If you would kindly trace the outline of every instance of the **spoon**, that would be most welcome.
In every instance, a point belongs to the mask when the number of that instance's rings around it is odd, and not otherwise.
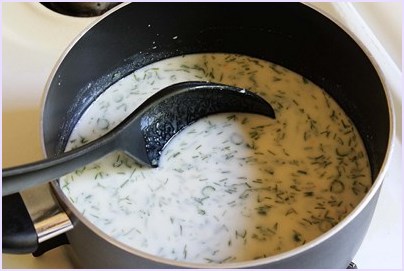
[[[19,192],[30,187],[56,179],[106,155],[114,150],[121,150],[142,165],[157,167],[162,150],[168,141],[188,125],[203,117],[216,113],[235,112],[255,113],[275,118],[275,114],[272,106],[259,96],[247,90],[232,86],[209,82],[195,81],[189,81],[168,86],[150,97],[137,108],[123,121],[113,129],[103,136],[80,147],[51,158],[28,164],[5,169],[2,173],[2,191],[3,196]]]

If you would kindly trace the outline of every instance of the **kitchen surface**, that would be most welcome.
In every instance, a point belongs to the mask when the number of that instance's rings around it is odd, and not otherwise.
[[[59,58],[72,40],[100,17],[76,17],[60,14],[51,10],[39,3],[31,2],[12,2],[1,4],[2,14],[2,155],[3,168],[42,159],[40,132],[40,117],[41,103],[46,82]],[[402,269],[402,230],[403,175],[402,170],[402,52],[402,2],[368,2],[354,3],[346,2],[330,3],[326,2],[309,4],[333,17],[358,37],[377,62],[384,76],[387,89],[391,93],[395,115],[396,126],[393,156],[381,192],[375,214],[365,239],[353,261],[361,269]],[[65,269],[74,268],[66,253],[66,247],[60,247],[36,258],[30,255],[14,255],[2,254],[2,268],[61,268]]]

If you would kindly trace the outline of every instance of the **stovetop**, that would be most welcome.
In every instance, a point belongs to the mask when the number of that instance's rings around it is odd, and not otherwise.
[[[3,147],[3,168],[36,160],[42,158],[39,129],[41,100],[46,81],[59,57],[72,40],[98,17],[74,17],[58,14],[47,9],[39,3],[2,3],[2,54],[3,70],[2,79]],[[371,3],[354,5],[346,3],[311,3],[317,8],[327,12],[359,36],[374,55],[385,75],[387,85],[392,93],[398,123],[394,143],[393,158],[384,182],[376,210],[366,238],[353,260],[360,269],[383,269],[402,268],[402,178],[402,133],[401,129],[402,75],[396,58],[392,59],[385,49],[371,33],[377,33],[380,22],[377,13],[365,12],[374,10],[394,12],[398,4],[380,3],[378,8]],[[66,254],[64,247],[59,247],[38,258],[27,255],[2,255],[2,268],[74,268]],[[384,36],[376,36],[380,40],[395,43],[384,32]],[[383,18],[385,23],[388,16]]]

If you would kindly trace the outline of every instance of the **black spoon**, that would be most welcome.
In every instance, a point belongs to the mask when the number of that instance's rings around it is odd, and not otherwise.
[[[275,113],[270,104],[257,95],[247,90],[231,86],[208,82],[191,81],[171,85],[159,91],[144,102],[122,122],[108,133],[101,137],[89,143],[71,151],[63,153],[58,156],[40,161],[3,170],[2,174],[3,196],[19,192],[30,187],[56,179],[106,155],[115,150],[122,150],[131,157],[141,164],[157,167],[162,150],[172,137],[188,125],[205,116],[217,113],[232,112],[242,112],[259,114],[275,118]]]

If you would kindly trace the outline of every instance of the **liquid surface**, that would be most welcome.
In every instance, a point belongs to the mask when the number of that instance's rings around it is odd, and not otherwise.
[[[198,54],[167,59],[145,67],[124,78],[105,91],[84,114],[71,135],[67,151],[97,138],[114,127],[145,99],[166,86],[186,80],[207,80],[242,87],[257,93],[270,102],[276,112],[276,120],[252,114],[220,114],[201,119],[178,134],[163,151],[158,168],[153,169],[139,166],[121,152],[113,153],[60,179],[60,185],[64,193],[84,216],[105,233],[130,246],[154,255],[177,260],[204,263],[236,262],[262,258],[292,249],[314,239],[334,226],[350,212],[366,194],[371,184],[370,170],[364,146],[353,124],[335,102],[321,89],[303,77],[275,64],[244,56],[224,54]]]

